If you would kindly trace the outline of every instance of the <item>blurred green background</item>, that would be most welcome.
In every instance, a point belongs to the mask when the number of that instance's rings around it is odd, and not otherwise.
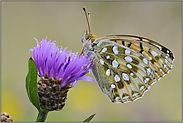
[[[37,111],[29,101],[25,89],[25,78],[28,71],[28,58],[33,55],[28,50],[36,46],[35,37],[40,41],[47,36],[50,39],[55,40],[58,46],[68,47],[68,50],[72,49],[75,52],[80,52],[82,48],[81,37],[87,27],[86,20],[82,8],[84,5],[89,12],[91,12],[91,32],[98,37],[105,36],[109,34],[127,34],[143,36],[158,42],[169,48],[175,55],[174,67],[173,67],[172,71],[161,80],[152,86],[150,90],[144,95],[144,97],[134,102],[123,104],[113,104],[107,96],[100,89],[97,83],[83,81],[79,81],[77,86],[71,89],[68,94],[68,98],[65,106],[62,111],[54,111],[49,113],[46,121],[58,121],[56,122],[65,121],[82,121],[95,112],[97,114],[92,121],[119,121],[181,121],[182,111],[182,90],[181,78],[182,72],[181,56],[182,51],[181,36],[181,1],[177,2],[1,2],[1,18],[2,25],[1,52],[1,112],[5,111],[10,114],[14,121],[35,121],[37,115]],[[87,74],[93,77],[92,73]]]

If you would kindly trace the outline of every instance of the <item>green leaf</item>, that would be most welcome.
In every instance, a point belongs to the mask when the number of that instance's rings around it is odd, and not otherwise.
[[[33,59],[30,57],[28,64],[28,66],[29,70],[27,75],[26,78],[26,86],[27,94],[29,98],[29,99],[34,106],[39,110],[37,111],[41,111],[39,103],[39,100],[37,86],[37,76],[38,70],[37,72],[37,67]]]
[[[84,122],[90,122],[91,120],[95,115],[94,113],[93,115],[92,115],[83,121]]]

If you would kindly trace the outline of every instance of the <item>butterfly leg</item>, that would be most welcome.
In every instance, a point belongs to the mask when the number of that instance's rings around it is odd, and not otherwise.
[[[85,47],[83,47],[80,54],[79,53],[79,57],[83,54],[84,48]]]
[[[91,64],[93,61],[93,56],[90,61],[83,69],[83,70],[87,68],[87,66]]]

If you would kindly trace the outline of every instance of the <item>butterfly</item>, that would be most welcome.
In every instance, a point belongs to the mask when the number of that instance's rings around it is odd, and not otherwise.
[[[111,101],[115,103],[125,103],[134,101],[142,97],[147,90],[149,90],[151,85],[158,81],[162,78],[169,73],[173,66],[174,55],[169,49],[158,43],[150,39],[137,36],[127,35],[109,35],[105,37],[97,38],[91,33],[90,28],[90,13],[87,15],[85,7],[83,7],[87,22],[89,31],[86,30],[83,35],[81,40],[83,44],[83,49],[81,54],[86,55],[88,57],[92,56],[92,61],[94,64],[92,71],[102,91],[107,94]]]

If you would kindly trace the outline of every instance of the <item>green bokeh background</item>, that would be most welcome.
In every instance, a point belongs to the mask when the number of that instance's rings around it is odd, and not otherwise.
[[[65,106],[62,111],[54,111],[49,113],[46,121],[71,121],[82,121],[90,115],[96,112],[96,115],[92,121],[175,121],[181,121],[182,111],[182,90],[181,78],[182,72],[181,56],[182,51],[181,36],[181,2],[120,2],[1,2],[2,31],[1,46],[1,112],[5,111],[10,114],[14,121],[35,121],[37,114],[36,108],[29,102],[25,88],[25,78],[28,71],[28,58],[33,55],[28,50],[36,46],[35,37],[39,40],[48,36],[48,39],[55,40],[58,46],[68,47],[68,50],[72,49],[75,52],[80,52],[82,48],[81,37],[87,27],[86,20],[82,8],[84,5],[89,12],[91,12],[91,27],[92,33],[98,37],[105,36],[109,34],[127,34],[143,36],[154,40],[171,49],[175,56],[174,66],[171,72],[160,81],[153,85],[149,91],[145,94],[143,98],[131,103],[121,104],[113,104],[105,94],[100,89],[97,83],[91,82],[79,81],[77,86],[71,89],[68,93],[68,98]],[[87,74],[93,77],[92,73]]]

